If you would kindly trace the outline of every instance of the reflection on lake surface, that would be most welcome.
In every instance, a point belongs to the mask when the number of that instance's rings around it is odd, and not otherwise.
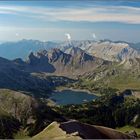
[[[67,89],[69,90],[55,91],[53,91],[50,97],[50,99],[54,101],[56,104],[60,105],[75,104],[80,104],[86,102],[91,101],[97,98],[97,96],[92,94],[87,93],[89,92],[83,91],[71,90]]]

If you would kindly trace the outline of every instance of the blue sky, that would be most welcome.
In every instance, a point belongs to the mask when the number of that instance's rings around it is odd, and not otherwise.
[[[105,39],[118,40],[122,40],[130,42],[140,42],[140,2],[136,0],[131,1],[129,0],[86,0],[82,1],[78,0],[51,0],[41,1],[34,1],[0,1],[0,41],[13,41],[23,39],[36,39],[45,41],[52,40],[65,40],[67,39],[65,34],[69,34],[73,40],[81,40],[92,39],[96,40]]]

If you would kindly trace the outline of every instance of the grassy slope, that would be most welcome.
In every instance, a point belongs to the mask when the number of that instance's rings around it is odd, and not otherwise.
[[[126,125],[126,126],[118,128],[116,129],[122,132],[125,132],[133,130],[137,132],[137,134],[139,134],[140,136],[140,128],[136,128],[132,126]]]
[[[14,137],[13,135],[14,139],[26,139],[31,137],[29,136],[28,136],[27,132],[25,130],[21,129],[15,134],[14,133]]]
[[[119,90],[123,90],[128,89],[139,90],[140,92],[140,70],[138,69],[124,69],[123,65],[117,65],[116,64],[106,67],[101,67],[90,73],[91,74],[83,75],[84,76],[80,77],[80,81],[78,85],[84,88],[92,89],[97,88],[105,88],[109,87],[114,88]],[[98,79],[95,82],[94,78],[98,76],[99,75]]]
[[[0,106],[1,104],[0,109],[0,117],[4,117],[5,120],[6,118],[7,123],[0,124],[0,127],[1,125],[3,129],[6,129],[1,133],[8,133],[8,130],[10,131],[11,135],[12,138],[17,138],[15,139],[23,138],[27,138],[27,134],[22,130],[18,128],[21,126],[17,127],[16,124],[17,123],[14,119],[12,111],[14,112],[13,107],[14,109],[14,105],[15,103],[19,104],[17,106],[18,108],[20,103],[22,107],[22,110],[26,99],[31,98],[29,97],[28,96],[23,94],[24,93],[13,91],[14,90],[4,89],[0,89],[0,96],[1,100],[0,101],[1,101]],[[7,135],[7,139],[10,136],[10,135]],[[10,130],[9,129],[8,127],[11,127]],[[3,124],[4,126],[4,127],[2,126]],[[9,123],[8,125],[6,124]]]
[[[130,69],[123,69],[123,67],[121,66],[116,66],[115,69],[117,70],[119,74],[115,75],[109,75],[109,77],[104,77],[106,78],[102,80],[107,81],[109,80],[108,85],[110,87],[115,88],[121,90],[129,89],[140,90],[140,79],[139,77],[140,71],[138,72],[134,72],[136,71],[132,69],[128,70]],[[113,71],[111,70],[115,68],[112,68],[111,68],[110,71]]]
[[[110,81],[109,86],[113,88],[116,88],[121,90],[128,89],[140,90],[140,78],[138,78],[138,74],[133,73],[130,71],[126,71],[120,75],[116,76],[112,76],[110,77]]]
[[[80,138],[76,136],[73,136],[66,134],[66,132],[59,128],[59,124],[56,122],[51,123],[47,128],[46,128],[38,134],[33,137],[32,136],[32,140],[40,140],[45,139],[43,140],[47,139],[45,140],[49,139],[48,140],[52,139],[63,140],[77,140]]]

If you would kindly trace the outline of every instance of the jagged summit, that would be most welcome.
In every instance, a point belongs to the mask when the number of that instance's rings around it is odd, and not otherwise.
[[[139,51],[135,49],[134,44],[129,43],[121,41],[114,42],[109,40],[101,40],[99,41],[81,41],[73,42],[74,47],[77,47],[83,50],[92,55],[106,60],[113,61],[124,61],[122,60],[127,59],[140,58],[140,53]],[[69,52],[70,48],[72,48],[73,47],[64,46],[64,48],[62,47],[61,49],[66,52]]]
[[[83,53],[85,52],[81,49],[77,47],[71,47],[64,52],[73,56],[76,55]]]
[[[77,47],[85,51],[90,54],[103,59],[111,61],[122,61],[125,59],[136,58],[140,58],[140,43],[129,43],[124,41],[120,41],[102,40],[95,41],[93,40],[78,40],[64,41],[55,42],[49,41],[44,42],[36,40],[28,40],[24,39],[16,42],[7,42],[0,44],[0,56],[3,57],[10,59],[22,58],[23,59],[27,58],[31,51],[32,52],[36,53],[37,52],[40,50],[47,50],[47,51],[53,48],[58,48],[64,52],[69,52],[69,49],[75,47],[73,48],[77,48]]]
[[[30,54],[27,61],[25,63],[23,67],[23,69],[25,69],[28,71],[36,71],[52,73],[63,75],[69,75],[77,73],[75,75],[92,70],[101,65],[104,64],[104,60],[95,57],[91,55],[90,55],[81,49],[77,47],[73,47],[69,49],[69,54],[57,48],[54,48],[49,51],[45,50],[42,50],[34,54],[35,53],[30,53]],[[16,63],[20,62],[22,61],[16,61]],[[23,63],[20,64],[23,65]]]

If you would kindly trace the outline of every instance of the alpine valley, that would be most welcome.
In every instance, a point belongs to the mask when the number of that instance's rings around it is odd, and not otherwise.
[[[41,139],[91,139],[95,138],[97,139],[108,138],[124,139],[140,138],[140,43],[130,43],[122,41],[100,40],[101,41],[85,40],[80,41],[72,40],[74,41],[44,42],[36,40],[24,40],[26,39],[16,42],[6,42],[0,44],[0,121],[0,139],[8,138],[16,139],[20,138]],[[73,101],[74,96],[78,96],[78,101]],[[52,96],[57,94],[60,97],[53,99]],[[66,102],[65,104],[61,104],[60,99]],[[64,98],[70,94],[69,98]]]

